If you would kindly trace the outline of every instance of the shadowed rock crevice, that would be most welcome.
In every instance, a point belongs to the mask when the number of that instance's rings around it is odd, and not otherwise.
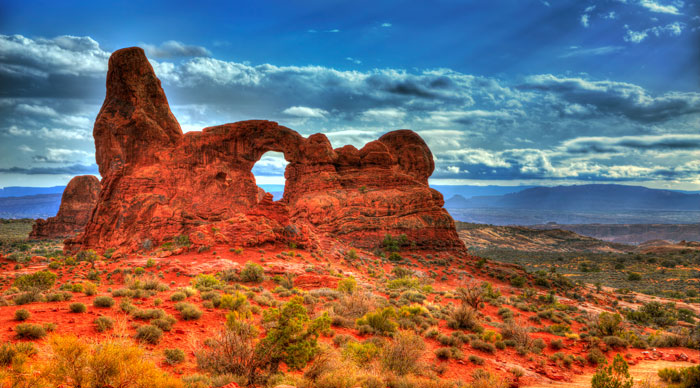
[[[144,241],[160,244],[180,235],[187,235],[195,245],[227,244],[245,246],[292,241],[301,247],[318,248],[331,239],[367,248],[375,247],[385,234],[406,234],[419,248],[463,250],[464,246],[458,238],[453,221],[443,206],[442,195],[428,186],[428,178],[434,170],[433,156],[425,143],[414,131],[402,130],[390,132],[360,149],[350,146],[333,149],[326,135],[315,134],[306,138],[294,131],[271,121],[253,120],[221,125],[183,134],[169,107],[159,82],[141,48],[117,50],[110,59],[105,101],[94,127],[97,160],[103,179],[100,197],[83,234],[66,242],[68,250],[120,248],[129,251],[140,250]],[[286,184],[282,200],[273,203],[270,196],[260,194],[251,170],[254,164],[268,151],[282,152],[288,164],[285,171]]]

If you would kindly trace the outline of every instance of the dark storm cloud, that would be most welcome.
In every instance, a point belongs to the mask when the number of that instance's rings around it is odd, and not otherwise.
[[[628,136],[615,138],[603,137],[596,137],[576,138],[565,142],[564,147],[567,152],[574,153],[599,153],[622,152],[622,148],[627,148],[643,150],[700,150],[700,135],[686,134],[666,134],[668,135],[648,136]]]
[[[18,167],[0,168],[0,173],[26,174],[29,175],[63,175],[67,174],[70,175],[91,174],[98,175],[98,168],[96,164],[88,165],[75,164],[73,165],[58,167],[32,167],[30,168]]]
[[[530,77],[519,87],[524,90],[534,90],[554,94],[567,101],[584,106],[589,106],[604,114],[620,115],[635,121],[649,123],[666,121],[680,116],[700,113],[700,94],[691,92],[670,92],[657,96],[652,96],[644,89],[636,85],[621,82],[605,81],[590,81],[579,78],[566,78],[547,74]]]

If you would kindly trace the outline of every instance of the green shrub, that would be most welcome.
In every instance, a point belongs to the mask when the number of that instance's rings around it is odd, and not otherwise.
[[[602,367],[597,370],[591,381],[591,388],[631,388],[633,384],[633,380],[630,376],[629,371],[629,367],[626,361],[623,359],[621,355],[617,354],[614,359],[612,365]]]
[[[82,313],[86,312],[86,305],[82,303],[78,302],[74,302],[76,303],[71,303],[69,306],[70,311],[73,313]]]
[[[663,369],[658,372],[659,377],[665,382],[674,384],[673,388],[693,388],[700,387],[700,366],[693,366],[691,367],[678,369],[680,370],[668,368]]]
[[[379,355],[380,349],[375,343],[369,341],[361,343],[354,341],[346,342],[342,352],[344,356],[352,360],[359,365],[364,365],[369,363]]]
[[[12,300],[15,305],[22,305],[34,302],[38,302],[42,300],[42,294],[35,290],[34,291],[30,291],[18,294],[13,296]]]
[[[245,295],[241,293],[237,292],[234,295],[228,294],[221,296],[219,304],[219,308],[242,312],[246,310],[249,304]]]
[[[199,290],[212,288],[217,286],[221,283],[215,276],[207,274],[200,274],[193,280],[193,286]]]
[[[40,271],[30,274],[22,275],[16,278],[13,285],[23,291],[37,290],[42,291],[48,290],[54,285],[57,275],[48,271]]]
[[[630,281],[640,281],[642,278],[641,274],[633,272],[630,272],[628,275],[627,280]]]
[[[657,301],[653,301],[643,305],[636,311],[631,311],[626,314],[627,319],[640,324],[651,324],[660,327],[666,327],[675,324],[677,320],[677,312],[673,304],[663,304]]]
[[[396,312],[393,307],[386,307],[386,308],[367,313],[355,322],[358,327],[366,325],[368,326],[378,334],[387,335],[395,332],[398,326],[399,325],[395,322]]]
[[[106,316],[98,316],[94,321],[95,327],[98,332],[102,332],[113,329],[114,324],[114,319],[110,317]]]
[[[185,358],[185,354],[183,350],[179,349],[175,348],[177,349],[166,349],[163,351],[164,353],[166,363],[170,365],[174,365],[183,362]]]
[[[131,312],[132,317],[135,319],[144,320],[157,319],[162,317],[166,315],[165,311],[161,309],[138,309],[134,308]]]
[[[187,297],[185,293],[180,291],[176,291],[178,292],[173,293],[170,298],[171,301],[178,302],[183,301]]]
[[[628,342],[624,339],[617,336],[607,336],[603,338],[603,342],[609,347],[613,349],[625,348],[628,346]]]
[[[240,278],[242,282],[259,283],[265,280],[264,271],[263,267],[261,265],[251,262],[247,262],[244,267],[241,271]]]
[[[472,341],[471,340],[470,344],[474,349],[490,353],[493,353],[495,350],[495,346],[492,344],[488,342],[483,341],[479,339],[476,339]]]
[[[15,326],[15,331],[18,338],[29,339],[38,339],[42,338],[46,336],[46,332],[45,328],[40,325],[33,324],[27,323],[22,323]]]
[[[481,357],[477,355],[470,355],[468,358],[469,361],[473,363],[478,365],[482,365],[484,363],[484,359]]]
[[[136,338],[141,341],[151,344],[156,344],[159,342],[163,332],[160,328],[152,325],[141,325],[137,330]]]
[[[164,331],[169,331],[173,328],[172,327],[177,321],[174,317],[166,313],[163,317],[157,318],[150,321],[151,324],[159,328]]]
[[[511,278],[510,282],[512,286],[519,288],[521,288],[526,284],[526,280],[524,277],[520,276],[516,276],[512,278]]]
[[[608,361],[607,360],[605,356],[601,350],[597,348],[592,348],[594,349],[590,350],[586,357],[586,358],[590,364],[596,365],[600,364],[604,364]]]
[[[195,305],[185,302],[180,302],[175,305],[175,309],[179,311],[183,320],[195,320],[199,319],[202,315],[202,311],[198,309]]]
[[[338,283],[337,290],[344,293],[351,294],[354,292],[357,287],[357,282],[354,277],[348,277],[341,279]]]
[[[93,306],[98,307],[111,308],[115,303],[114,299],[108,296],[97,296],[93,301]]]
[[[330,319],[327,312],[312,320],[303,304],[303,298],[295,296],[279,308],[265,310],[263,314],[263,324],[272,326],[268,331],[264,339],[259,342],[259,351],[269,355],[269,363],[275,371],[280,362],[284,362],[290,369],[295,370],[303,368],[315,354],[318,348],[317,341],[319,334],[330,328]]]
[[[30,312],[25,309],[19,309],[15,311],[15,320],[20,321],[24,321],[30,318],[31,315]]]

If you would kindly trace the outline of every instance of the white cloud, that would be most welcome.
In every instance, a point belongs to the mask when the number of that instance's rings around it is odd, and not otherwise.
[[[388,121],[390,122],[395,121],[400,121],[406,117],[406,113],[402,110],[394,108],[385,108],[381,109],[370,109],[363,112],[362,115],[363,120],[379,122]]]
[[[20,145],[18,148],[19,150],[23,152],[28,153],[34,152],[34,150],[30,147],[26,145]]]
[[[97,42],[89,37],[61,36],[51,39],[40,38],[36,39],[30,39],[20,35],[0,35],[0,71],[13,76],[32,76],[47,77],[49,73],[80,76],[103,77],[106,72],[109,53],[102,50]]]
[[[661,4],[657,1],[653,0],[639,0],[639,5],[647,9],[652,12],[658,13],[662,13],[675,15],[679,15],[680,13],[679,9],[673,5],[665,5]],[[683,4],[682,1],[678,3],[682,8]]]
[[[381,26],[382,27],[387,28],[392,27],[392,24],[391,23],[385,22],[386,23],[382,23]]]
[[[291,116],[309,118],[324,118],[329,113],[323,109],[301,106],[294,106],[286,109],[282,112]]]
[[[588,28],[590,24],[589,25],[589,20],[590,16],[587,14],[583,14],[582,16],[581,14],[580,20],[581,24],[585,27]]]
[[[344,58],[348,61],[352,62],[359,65],[360,63],[361,65],[362,61],[358,59],[350,57],[349,57]]]
[[[34,156],[34,160],[38,162],[53,163],[69,163],[90,162],[94,162],[94,154],[86,151],[60,148],[47,148],[46,152],[42,154],[38,154]]]
[[[638,31],[634,31],[627,25],[624,26],[626,33],[624,37],[625,42],[640,43],[646,39],[651,34],[657,37],[660,37],[664,35],[675,37],[680,36],[683,30],[686,26],[685,23],[679,22],[675,22],[662,26],[657,26]]]

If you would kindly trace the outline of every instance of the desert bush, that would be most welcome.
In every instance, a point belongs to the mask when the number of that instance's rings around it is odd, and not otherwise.
[[[502,336],[507,344],[511,341],[516,348],[521,353],[525,353],[529,352],[533,344],[532,338],[531,340],[528,329],[524,325],[516,324],[513,320],[509,320],[504,323],[501,329]]]
[[[419,361],[423,355],[425,350],[425,343],[419,336],[407,331],[403,331],[398,333],[394,336],[394,340],[384,346],[381,356],[382,364],[385,369],[393,372],[401,376],[411,372],[415,372],[420,369],[420,365]]]
[[[624,339],[617,336],[605,336],[607,337],[603,337],[603,342],[609,347],[613,349],[625,348],[629,345],[627,341]]]
[[[263,267],[261,265],[251,262],[247,262],[244,267],[241,271],[240,275],[240,279],[242,282],[259,283],[265,280],[264,271]]]
[[[73,295],[69,292],[63,291],[59,292],[51,293],[47,295],[46,296],[46,301],[51,302],[67,301],[71,299]]]
[[[333,304],[332,309],[333,314],[352,320],[354,320],[368,313],[374,306],[373,300],[370,294],[365,292],[355,292],[352,294],[345,294],[340,297],[337,302]]]
[[[183,350],[175,348],[176,349],[164,349],[164,354],[166,363],[170,365],[174,365],[183,362],[185,358],[185,354]]]
[[[493,353],[495,350],[495,346],[492,344],[488,342],[483,341],[479,339],[476,339],[472,341],[471,340],[470,344],[474,349],[490,353]]]
[[[193,304],[185,302],[180,302],[175,305],[175,309],[179,311],[183,320],[195,320],[199,319],[202,315],[202,311]]]
[[[91,296],[96,294],[97,292],[97,287],[94,283],[90,282],[85,282],[81,285],[83,285],[83,291],[86,295]]]
[[[114,299],[108,296],[98,296],[93,301],[93,306],[98,307],[111,308],[114,304],[115,303]]]
[[[247,310],[249,304],[245,295],[237,291],[234,295],[226,294],[222,296],[219,303],[219,307],[225,309],[242,312]]]
[[[215,276],[207,274],[198,274],[193,281],[193,287],[199,290],[208,289],[218,286],[220,283],[218,279]]]
[[[48,271],[39,271],[34,273],[22,275],[16,278],[13,285],[23,291],[28,291],[35,290],[44,291],[50,289],[54,285],[57,275]]]
[[[78,302],[74,302],[76,303],[71,303],[69,306],[70,311],[73,313],[84,313],[86,310],[86,305],[82,303]]]
[[[481,332],[483,329],[479,321],[477,312],[470,306],[466,304],[461,304],[461,305],[453,309],[449,314],[447,321],[448,328],[457,329],[464,329],[476,332]]]
[[[164,331],[169,331],[173,328],[172,327],[177,321],[174,317],[168,314],[165,314],[165,315],[159,318],[153,319],[149,322],[153,325],[159,328]]]
[[[550,341],[549,347],[554,350],[559,350],[563,348],[564,346],[563,341],[560,339],[554,339]]]
[[[386,308],[367,313],[356,321],[356,325],[359,327],[364,326],[369,326],[372,330],[378,334],[387,335],[395,332],[398,326],[395,320],[397,315],[393,307],[386,307]]]
[[[34,291],[29,291],[18,294],[13,296],[12,300],[15,305],[22,305],[34,302],[42,301],[42,294],[37,290],[32,290]]]
[[[143,320],[157,319],[162,317],[166,314],[164,310],[160,309],[135,309],[131,311],[131,314],[134,319]]]
[[[657,301],[653,301],[645,304],[636,311],[631,311],[626,314],[627,319],[640,324],[649,324],[661,327],[666,327],[675,324],[677,320],[677,312],[672,304],[663,304]]]
[[[101,317],[97,317],[94,321],[95,327],[98,332],[102,332],[113,329],[114,324],[114,319],[110,317],[106,316],[99,316]]]
[[[359,342],[351,341],[346,343],[343,349],[342,354],[346,357],[352,360],[359,365],[366,365],[376,358],[379,354],[381,349],[374,343],[369,341],[361,343]]]
[[[25,309],[18,309],[17,311],[16,309],[14,316],[15,316],[15,320],[20,321],[24,321],[30,318],[31,315],[29,311]]]
[[[180,291],[176,291],[178,292],[173,293],[170,298],[171,301],[178,302],[183,301],[187,297],[185,293]]]
[[[614,336],[620,333],[620,325],[622,321],[622,317],[618,314],[614,314],[605,312],[603,312],[598,315],[595,322],[589,325],[589,331],[594,335],[601,337],[610,336]]]
[[[108,341],[89,344],[74,336],[55,336],[49,339],[49,344],[51,349],[49,361],[42,372],[47,377],[49,386],[94,387],[112,387],[135,388],[143,387],[160,388],[184,388],[181,381],[166,374],[144,355],[143,350],[127,342],[121,341]]]
[[[619,354],[615,356],[612,364],[608,366],[604,366],[598,369],[591,380],[591,388],[631,388],[633,384],[633,380],[630,376],[629,371],[629,367],[626,361]]]
[[[262,383],[265,378],[264,374],[267,366],[256,356],[256,340],[258,336],[258,330],[249,323],[244,321],[236,321],[213,338],[208,339],[209,347],[195,353],[197,364],[200,369],[216,374],[232,374],[245,377],[246,383],[251,385]]]
[[[11,365],[16,356],[30,356],[38,353],[33,343],[29,342],[22,342],[14,344],[9,342],[5,342],[0,345],[0,367],[5,367]],[[0,375],[1,378],[1,372]]]
[[[665,382],[675,383],[674,388],[691,388],[700,387],[700,366],[691,366],[693,367],[682,368],[678,370],[667,368],[663,369],[658,372],[659,377]]]
[[[163,332],[161,329],[153,325],[142,325],[137,329],[136,338],[141,341],[151,344],[157,344],[162,336]]]
[[[482,369],[477,369],[472,373],[473,381],[469,384],[469,388],[504,388],[509,387],[507,383],[499,378],[495,375],[489,372]],[[480,364],[483,364],[483,360],[482,360]]]
[[[607,362],[607,360],[605,356],[601,350],[597,348],[592,348],[586,356],[586,358],[590,364],[596,365],[601,364],[603,364]]]
[[[17,325],[14,329],[18,338],[27,339],[38,339],[42,338],[46,336],[46,332],[45,328],[40,325],[27,323],[22,323]]]
[[[357,282],[354,277],[348,277],[340,280],[336,289],[340,292],[347,294],[353,294],[357,287]]]

